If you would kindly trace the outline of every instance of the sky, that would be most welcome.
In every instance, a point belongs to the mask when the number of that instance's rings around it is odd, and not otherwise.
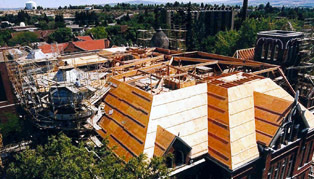
[[[95,4],[99,4],[116,3],[121,2],[134,1],[132,0],[32,0],[36,2],[38,6],[49,7],[57,7],[62,6],[62,7],[70,4],[72,5],[76,5]],[[0,8],[16,8],[25,7],[25,3],[29,0],[0,0]],[[175,2],[175,0],[161,0],[163,1],[157,0],[148,0],[146,1],[166,2]],[[191,1],[192,2],[202,2],[202,0],[181,0],[179,1],[187,2]],[[219,2],[228,1],[226,0],[211,0],[212,3]],[[178,1],[180,0],[176,0]],[[238,0],[240,1],[242,0]]]
[[[134,1],[140,2],[138,1],[160,2],[165,3],[170,2],[174,2],[177,0],[32,0],[36,2],[38,6],[41,6],[45,8],[50,7],[68,6],[69,4],[74,5],[84,5],[89,4],[87,5],[96,4],[104,4]],[[296,6],[305,5],[314,7],[314,0],[249,0],[249,4],[251,5],[270,2],[272,5],[276,6],[289,5],[287,6],[292,5]],[[29,0],[0,0],[0,9],[3,8],[25,8],[25,3]],[[217,3],[218,4],[222,3],[227,4],[242,4],[243,0],[178,0],[176,1],[183,2],[189,2],[189,1],[197,3],[201,3],[201,2],[213,4]]]

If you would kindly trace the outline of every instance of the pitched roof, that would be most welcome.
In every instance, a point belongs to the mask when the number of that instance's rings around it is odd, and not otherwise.
[[[156,156],[160,157],[164,155],[167,151],[167,150],[174,140],[176,136],[160,126],[159,124],[157,127],[157,130],[155,143],[154,152],[154,156]]]
[[[38,47],[38,48],[42,50],[43,53],[55,53],[59,52],[59,53],[65,49],[68,45],[68,43],[61,43],[57,44],[45,44]]]
[[[189,157],[194,158],[208,153],[210,157],[231,170],[235,169],[259,157],[257,143],[268,146],[275,137],[283,120],[289,113],[294,99],[283,89],[270,79],[250,74],[235,72],[212,78],[208,83],[204,83],[156,95],[148,93],[126,83],[113,78],[110,79],[112,89],[104,96],[105,114],[98,123],[101,129],[96,132],[103,137],[108,137],[110,147],[117,146],[115,154],[127,162],[133,157],[145,152],[150,157],[164,155],[178,137],[173,134],[177,135],[192,148]],[[304,109],[307,123],[311,129],[314,125],[314,116]]]
[[[60,43],[56,45],[57,44],[46,44],[39,46],[43,53],[50,53],[59,51],[59,53],[65,50],[69,45],[71,43],[76,47],[82,50],[89,51],[105,49],[105,44],[104,39],[100,39],[100,40],[78,41],[76,42]],[[60,50],[57,50],[58,49]]]
[[[258,157],[259,153],[257,147],[255,130],[254,111],[253,90],[251,86],[245,84],[246,82],[259,79],[261,77],[240,73],[230,74],[221,76],[208,83],[208,136],[208,151],[209,155],[225,165],[230,169],[234,169]]]
[[[37,30],[39,31],[34,31],[35,34],[36,32],[37,36],[38,34],[40,38],[45,38],[49,36],[50,35],[56,31],[54,30]]]
[[[127,84],[111,78],[110,82],[116,86],[110,90],[104,98],[105,108],[104,107],[105,113],[101,119],[98,124],[102,129],[97,131],[98,134],[104,138],[108,136],[109,143],[108,146],[112,147],[116,146],[115,153],[117,155],[127,163],[132,157],[135,157],[143,153],[147,130],[151,106],[152,104],[152,95],[146,93],[134,87]]]
[[[76,38],[80,40],[85,41],[94,40],[89,36],[77,36]]]
[[[79,48],[87,51],[98,50],[104,49],[105,47],[105,43],[104,39],[100,39],[98,40],[93,40],[85,41],[81,41],[73,42],[74,45]]]
[[[269,146],[271,142],[283,121],[283,119],[287,116],[289,111],[292,107],[293,101],[284,100],[284,99],[273,96],[272,96],[257,92],[254,92],[254,102],[255,116],[256,130],[256,134],[257,142],[263,145],[268,146]]]

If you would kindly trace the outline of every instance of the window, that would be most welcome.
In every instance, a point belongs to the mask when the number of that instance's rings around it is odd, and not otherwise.
[[[273,166],[272,165],[270,169],[269,169],[267,178],[270,179],[271,179],[273,170]]]
[[[309,144],[308,149],[305,162],[307,163],[311,161],[312,157],[311,152],[312,154],[311,150],[312,152],[313,143],[313,139],[310,143],[310,146]]]
[[[294,159],[294,155],[291,155],[288,165],[288,170],[287,177],[288,177],[292,175],[292,171]]]
[[[307,145],[303,146],[301,150],[302,150],[301,152],[301,156],[300,154],[301,157],[301,160],[299,166],[300,167],[304,166],[303,165],[304,159],[306,148]]]
[[[265,59],[266,55],[266,41],[262,46],[262,50],[261,59]]]
[[[279,46],[277,45],[275,45],[274,52],[274,59],[272,60],[277,61],[278,60],[279,50]]]
[[[275,172],[274,177],[274,179],[277,179],[279,174],[279,170],[281,166],[281,164],[282,163],[278,162],[274,171]]]
[[[4,86],[3,81],[1,74],[0,72],[0,95],[1,93],[0,97],[0,101],[6,101],[7,99]]]
[[[272,50],[272,44],[270,44],[268,45],[267,54],[267,60],[271,60]]]
[[[280,179],[283,179],[285,174],[286,167],[288,159],[289,158],[285,158],[282,163],[282,167],[280,175]]]

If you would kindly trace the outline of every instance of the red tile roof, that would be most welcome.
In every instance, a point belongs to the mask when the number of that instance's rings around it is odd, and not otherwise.
[[[65,49],[68,45],[68,43],[62,43],[58,44],[47,44],[40,46],[39,45],[39,49],[41,49],[43,53],[47,53],[58,52],[59,50],[59,53]],[[58,51],[57,49],[58,46]]]
[[[105,42],[104,39],[99,39],[101,40],[97,40],[81,41],[73,42],[74,45],[79,48],[87,51],[98,50],[106,48],[105,46]]]
[[[75,42],[70,42],[76,47],[79,49],[86,51],[100,50],[106,48],[105,44],[105,40],[104,39],[100,39],[100,40],[79,41]],[[52,51],[56,52],[57,51],[56,44],[46,44],[38,47],[44,52],[42,53],[52,53]],[[61,43],[59,44],[58,45],[58,51],[61,52],[65,50],[68,47],[69,43]]]
[[[89,36],[77,36],[77,39],[84,41],[94,40]]]

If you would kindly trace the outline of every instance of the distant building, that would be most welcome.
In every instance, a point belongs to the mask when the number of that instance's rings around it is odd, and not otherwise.
[[[88,40],[88,37],[84,36],[86,37],[79,36],[78,38],[81,39],[85,39],[85,42],[84,40],[82,41],[71,42],[56,44],[45,44],[41,46],[39,46],[39,49],[41,49],[43,53],[48,54],[46,53],[59,54],[66,54],[78,52],[91,51],[98,51],[107,48],[109,48],[110,44],[110,41],[107,39],[92,40]]]
[[[93,10],[93,7],[85,7],[85,9],[86,11]]]
[[[8,22],[10,21],[1,21],[0,26],[2,28],[10,27],[16,25],[13,23]]]
[[[85,32],[84,27],[80,27],[79,25],[73,24],[71,25],[66,25],[66,28],[70,28],[72,32],[72,33],[79,34],[83,34]]]
[[[26,4],[25,8],[28,10],[38,9],[37,8],[37,4],[33,1],[29,0],[31,1],[27,1]]]
[[[20,26],[18,26],[8,27],[14,31],[18,32],[23,31],[28,31],[32,32],[36,30],[38,30],[38,28],[32,25],[27,25],[27,27],[23,21],[22,23],[21,21]]]
[[[201,19],[203,20],[206,27],[205,27],[209,32],[210,35],[213,35],[220,31],[225,30],[232,30],[234,26],[234,21],[235,11],[230,7],[212,7],[210,8],[203,9],[197,8],[192,8],[190,12],[191,12],[192,18],[193,20],[197,20]],[[182,25],[176,23],[176,14],[180,12],[183,12],[186,16],[188,12],[188,8],[169,8],[167,9],[166,18],[166,22],[168,26],[172,29],[184,29],[186,28],[186,24]]]

